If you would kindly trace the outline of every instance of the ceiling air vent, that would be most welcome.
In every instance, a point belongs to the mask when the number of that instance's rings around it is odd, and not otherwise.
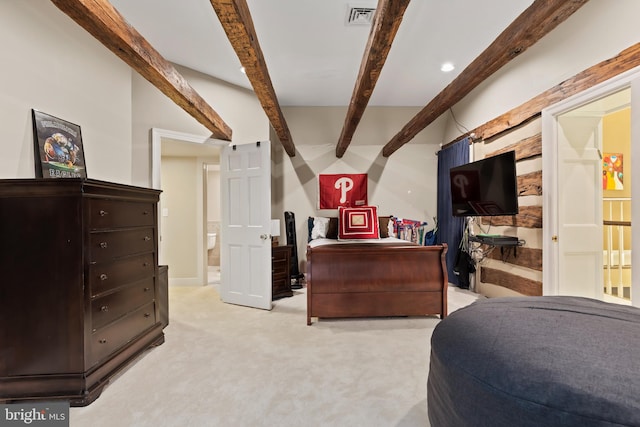
[[[372,23],[375,11],[375,8],[365,7],[349,7],[347,12],[347,16],[346,25],[350,26],[355,25],[369,25]]]

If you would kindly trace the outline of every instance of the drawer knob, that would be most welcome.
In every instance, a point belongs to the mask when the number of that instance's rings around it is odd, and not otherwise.
[[[145,210],[144,212],[143,210],[143,215],[149,215],[150,213],[150,212]]]
[[[108,212],[104,210],[100,210],[99,213],[99,215],[103,217],[109,214],[108,213]]]
[[[100,339],[99,342],[101,344],[106,344],[107,342],[107,340],[103,338],[104,339]]]
[[[145,287],[144,290],[144,292],[148,292],[152,289],[149,287]]]
[[[151,239],[151,237],[147,236],[145,236],[144,239],[146,241],[150,241]]]
[[[99,276],[100,280],[104,281],[108,279],[108,278],[107,274],[103,273]]]
[[[150,264],[147,262],[143,262],[143,267],[148,267]]]
[[[106,249],[108,247],[108,243],[106,242],[100,242],[99,246],[101,247],[99,248]]]
[[[108,306],[106,305],[104,306],[102,306],[101,309],[102,312],[108,312],[109,310]]]
[[[149,313],[144,313],[144,317],[147,318],[148,318],[152,315]]]

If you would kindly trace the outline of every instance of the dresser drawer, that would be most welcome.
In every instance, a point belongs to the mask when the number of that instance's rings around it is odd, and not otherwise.
[[[153,228],[142,228],[129,230],[105,232],[95,232],[90,234],[90,260],[93,262],[100,262],[109,261],[113,259],[139,253],[152,252],[155,250],[155,234]]]
[[[89,199],[90,229],[112,228],[142,226],[153,226],[155,222],[155,212],[153,203],[134,202],[104,199]]]
[[[152,278],[155,274],[154,253],[146,253],[148,254],[139,255],[121,259],[109,263],[93,264],[89,266],[89,279],[90,295],[93,297],[101,293],[147,278]]]
[[[287,274],[287,272],[289,268],[289,264],[286,259],[276,259],[272,258],[272,273],[275,274]]]
[[[91,303],[92,321],[92,330],[94,331],[149,302],[153,302],[155,296],[154,289],[154,278],[149,278],[121,289],[116,292],[108,294],[102,297],[94,299]]]
[[[146,330],[150,328],[156,323],[155,312],[155,304],[152,302],[110,324],[98,330],[92,334],[91,359],[92,364],[98,362],[123,346]]]
[[[288,283],[286,279],[287,278],[275,278],[275,276],[272,280],[272,290],[273,294],[282,292],[284,290],[290,290],[290,282]]]
[[[272,299],[276,299],[284,297],[288,297],[294,295],[291,288],[290,271],[290,262],[291,246],[273,246],[272,251]]]

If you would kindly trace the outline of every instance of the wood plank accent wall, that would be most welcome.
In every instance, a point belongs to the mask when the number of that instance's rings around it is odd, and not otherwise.
[[[545,108],[627,71],[640,66],[640,42],[626,49],[616,56],[593,66],[553,87],[523,104],[463,135],[462,138],[474,132],[477,137],[474,144],[482,144],[486,158],[515,149],[517,163],[540,158],[542,154],[541,132],[526,135],[514,143],[509,143],[512,134],[541,119],[541,111]],[[484,283],[494,285],[524,295],[542,295],[542,282],[530,277],[541,277],[542,267],[542,249],[526,245],[514,251],[495,248],[477,268],[476,279],[476,289]],[[542,197],[542,170],[536,170],[518,176],[518,190],[521,197],[536,197],[540,201],[531,205],[520,205],[519,215],[511,217],[481,217],[481,224],[502,227],[507,227],[508,234],[519,236],[524,232],[535,235],[537,242],[542,242]]]
[[[513,274],[504,271],[486,267],[483,267],[481,271],[481,281],[495,284],[512,290],[527,296],[537,296],[542,295],[542,282],[532,280]]]
[[[483,261],[477,266],[476,289],[482,293],[501,295],[505,292],[492,288],[489,293],[486,284],[501,288],[505,288],[523,295],[542,295],[542,248],[533,246],[525,240],[525,245],[520,247],[498,247],[480,246],[486,255]],[[531,236],[534,245],[542,241],[542,170],[537,169],[518,175],[519,214],[511,216],[482,217],[479,222],[484,230],[489,229],[493,233],[515,236],[521,239],[523,235]],[[527,163],[525,169],[529,170],[539,165],[542,154],[542,141],[540,129],[540,117],[510,129],[480,144],[485,159],[509,151],[515,151],[518,170]]]
[[[534,135],[523,139],[516,143],[507,146],[486,155],[485,157],[491,157],[509,151],[515,151],[516,162],[518,161],[535,157],[542,155],[542,137],[540,132]],[[485,145],[493,142],[491,141],[485,141]],[[499,140],[501,138],[494,138],[493,141]]]
[[[542,228],[542,206],[521,206],[519,210],[519,214],[514,216],[482,217],[482,224],[519,227]],[[490,157],[510,151],[515,151],[516,162],[542,156],[542,140],[541,133],[539,132],[534,135],[526,137],[515,143],[507,145],[501,148],[486,154],[484,158]],[[536,195],[542,195],[542,170],[522,176],[518,176],[518,192],[520,196],[535,194],[532,189],[537,189]],[[489,141],[485,141],[485,148],[490,147],[491,143],[498,143],[502,138],[499,136]]]
[[[542,172],[541,170],[518,176],[517,179],[517,184],[518,192],[519,196],[534,195],[542,195]]]
[[[463,136],[473,133],[480,138],[488,139],[503,132],[518,126],[540,115],[543,109],[559,102],[629,70],[640,66],[640,43],[636,43],[610,59],[601,62],[581,72],[551,88],[521,105],[471,131]]]
[[[542,228],[542,206],[520,206],[518,215],[508,216],[482,217],[482,223],[493,226],[527,227],[528,228]]]
[[[502,250],[496,248],[487,255],[489,258],[538,271],[542,271],[542,250],[540,249],[525,247],[509,248],[505,248]]]

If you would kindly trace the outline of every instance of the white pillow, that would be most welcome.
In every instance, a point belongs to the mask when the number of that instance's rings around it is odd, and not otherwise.
[[[329,218],[321,217],[314,217],[314,225],[311,234],[311,239],[326,238],[326,236],[329,224]]]

